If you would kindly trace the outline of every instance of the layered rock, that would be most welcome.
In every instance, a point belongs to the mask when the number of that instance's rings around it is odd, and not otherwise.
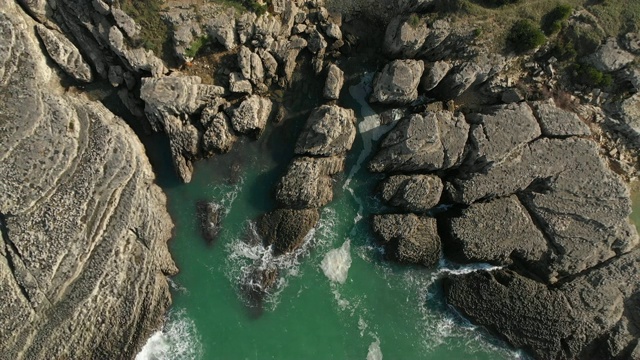
[[[48,29],[41,24],[37,24],[36,29],[39,36],[43,43],[48,54],[64,71],[75,79],[84,82],[91,82],[93,79],[91,68],[85,61],[77,48],[63,35]]]
[[[440,256],[440,239],[437,232],[436,221],[434,218],[426,217],[421,217],[414,214],[384,214],[384,215],[373,215],[373,231],[384,244],[388,254],[393,259],[402,263],[414,264],[418,264],[426,266],[433,266],[438,263]]]
[[[1,91],[0,140],[0,190],[3,194],[0,204],[0,290],[4,308],[1,317],[0,341],[4,357],[15,359],[64,358],[104,358],[133,357],[150,334],[159,328],[171,300],[165,274],[174,274],[177,270],[168,253],[166,242],[171,234],[172,222],[166,210],[166,200],[160,189],[154,184],[154,176],[142,145],[128,126],[99,103],[65,92],[59,85],[59,80],[48,67],[38,44],[31,20],[13,2],[3,1],[0,5],[0,82]]]

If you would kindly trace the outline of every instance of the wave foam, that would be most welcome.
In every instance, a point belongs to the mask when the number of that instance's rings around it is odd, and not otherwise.
[[[350,241],[346,240],[340,248],[330,250],[325,256],[320,265],[325,275],[329,280],[343,284],[344,284],[347,278],[349,269],[351,265],[352,261],[350,253]]]
[[[381,360],[383,359],[383,355],[380,346],[380,341],[381,340],[377,339],[375,341],[370,344],[368,349],[367,360]]]
[[[158,331],[151,336],[140,352],[136,355],[135,360],[171,360],[176,359],[193,360],[201,358],[202,352],[201,344],[197,334],[195,323],[185,315],[184,311],[178,311],[180,312],[170,313],[167,322],[162,330]]]

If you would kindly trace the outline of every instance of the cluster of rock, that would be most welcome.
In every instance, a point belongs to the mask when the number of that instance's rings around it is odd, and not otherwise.
[[[165,245],[171,234],[172,222],[167,212],[165,196],[154,182],[154,175],[141,143],[131,129],[99,103],[66,91],[59,85],[60,79],[50,67],[39,43],[64,70],[77,75],[78,80],[90,81],[91,73],[78,54],[60,34],[38,25],[14,1],[2,0],[0,4],[0,91],[0,193],[0,294],[3,309],[0,315],[0,352],[3,358],[20,359],[65,358],[133,358],[150,334],[160,327],[170,302],[170,294],[166,276],[178,272]]]

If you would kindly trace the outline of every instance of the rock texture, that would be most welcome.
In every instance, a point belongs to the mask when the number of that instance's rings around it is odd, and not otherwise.
[[[443,184],[440,178],[436,176],[426,175],[394,175],[386,179],[382,184],[381,194],[383,199],[391,205],[395,206],[407,211],[414,212],[425,212],[433,208],[440,202],[440,198],[443,190]]]
[[[278,184],[276,190],[276,198],[281,205],[287,208],[319,208],[328,204],[333,198],[333,192],[332,188],[333,182],[331,176],[343,171],[344,167],[344,157],[336,157],[320,158],[298,157],[291,163],[287,171]]]
[[[549,137],[558,136],[587,136],[592,134],[589,128],[574,112],[566,110],[557,107],[552,98],[546,101],[535,102],[532,105],[535,115],[539,121],[542,134]]]
[[[48,29],[41,24],[37,24],[36,27],[37,32],[49,56],[68,74],[78,81],[87,82],[91,82],[93,78],[92,72],[90,67],[85,61],[77,48],[63,35]]]
[[[333,156],[343,154],[350,149],[355,138],[356,133],[355,122],[355,115],[352,109],[348,109],[342,108],[336,105],[323,105],[313,110],[310,115],[305,126],[296,143],[295,152],[298,155],[327,156]]]
[[[614,38],[608,38],[606,42],[599,47],[596,52],[587,57],[587,61],[593,65],[597,69],[601,71],[608,72],[616,71],[621,69],[630,63],[634,61],[635,57],[634,55],[624,50],[618,45],[618,41]]]
[[[270,99],[256,95],[253,95],[243,101],[233,112],[230,120],[235,131],[246,134],[251,134],[256,137],[260,135],[264,129],[271,114],[272,108],[272,102]]]
[[[220,226],[225,214],[224,208],[220,205],[212,202],[201,201],[196,204],[197,215],[200,221],[200,231],[202,236],[209,245],[216,239],[220,230]]]
[[[132,358],[150,334],[159,327],[171,300],[165,274],[174,274],[177,270],[168,253],[166,243],[171,234],[172,223],[166,210],[165,197],[154,183],[154,176],[142,145],[128,126],[99,103],[63,91],[41,52],[32,22],[15,3],[2,0],[0,4],[0,98],[0,190],[0,296],[3,300],[0,334],[0,351],[4,357],[14,359],[69,358]]]
[[[371,102],[378,102],[386,104],[407,104],[417,99],[418,93],[418,88],[424,69],[424,62],[421,60],[395,60],[384,67],[381,73],[378,74],[375,80],[373,93],[371,97]]]
[[[387,26],[384,41],[384,50],[392,56],[407,58],[415,57],[421,49],[425,43],[429,30],[425,20],[417,18],[417,15],[408,16],[404,15],[397,15]]]
[[[266,214],[259,220],[258,227],[258,231],[264,240],[266,246],[273,246],[273,250],[276,255],[280,255],[292,252],[302,246],[306,236],[319,220],[319,214],[317,209],[304,209],[300,210],[288,209],[279,209]]]
[[[437,230],[435,218],[421,217],[414,214],[385,214],[383,215],[374,215],[373,220],[373,231],[381,240],[384,244],[390,257],[395,260],[403,263],[416,264],[420,264],[426,266],[433,266],[438,263],[440,256],[440,240]]]
[[[336,100],[339,98],[344,82],[344,74],[342,70],[334,64],[328,66],[327,72],[327,76],[323,93],[324,97],[329,100]]]

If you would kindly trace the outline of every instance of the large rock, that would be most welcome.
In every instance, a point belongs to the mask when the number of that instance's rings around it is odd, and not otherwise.
[[[624,50],[618,45],[618,41],[614,38],[609,38],[598,48],[596,52],[588,56],[586,60],[597,69],[601,71],[608,72],[616,71],[621,69],[635,60],[635,56],[632,54]]]
[[[531,264],[543,260],[548,251],[547,242],[543,234],[536,226],[528,212],[515,195],[497,199],[489,202],[472,204],[469,208],[463,210],[461,216],[445,219],[451,238],[445,242],[445,254],[459,262],[466,263],[489,263],[497,265],[510,265],[516,262]]]
[[[549,137],[558,136],[590,136],[591,132],[588,126],[573,112],[557,107],[553,99],[545,101],[540,101],[532,103],[533,110],[540,123],[542,134]]]
[[[344,82],[344,73],[339,67],[334,64],[330,64],[327,69],[327,76],[323,93],[324,98],[330,100],[335,100],[339,99],[340,93],[342,89]]]
[[[392,259],[402,263],[417,264],[428,266],[433,266],[437,265],[440,257],[440,239],[437,232],[436,219],[427,217],[421,217],[414,214],[385,214],[383,215],[374,215],[373,220],[373,231],[384,244],[388,254]]]
[[[136,38],[140,32],[140,25],[136,24],[134,20],[122,10],[117,8],[112,8],[111,12],[115,21],[119,28],[123,30],[127,36],[132,39]]]
[[[317,209],[305,209],[301,210],[285,209],[277,209],[262,216],[258,222],[258,233],[262,236],[265,246],[272,246],[274,254],[281,255],[294,251],[302,246],[307,235],[315,226],[319,220],[319,213]]]
[[[224,13],[220,13],[215,16],[211,17],[204,25],[205,30],[211,38],[216,40],[228,50],[234,50],[238,45],[238,41],[236,31],[236,22],[234,14]]]
[[[395,60],[384,67],[381,73],[376,76],[373,93],[370,100],[373,102],[380,102],[386,104],[407,104],[417,99],[418,93],[418,86],[424,70],[424,62],[421,60]]]
[[[316,158],[302,157],[297,157],[290,165],[286,173],[281,179],[276,188],[276,199],[283,206],[289,208],[319,208],[329,203],[333,199],[332,182],[331,176],[343,171],[345,158],[341,157]]]
[[[382,198],[391,205],[410,212],[425,212],[433,208],[439,203],[443,188],[443,184],[439,177],[431,175],[395,175],[388,178],[382,183],[381,190]]]
[[[37,24],[36,29],[39,36],[43,43],[48,54],[64,71],[75,79],[84,82],[91,82],[93,78],[92,72],[90,67],[85,61],[77,48],[65,37],[61,34],[48,29],[41,24]]]
[[[220,230],[220,226],[225,214],[225,209],[220,205],[213,202],[201,201],[196,204],[197,215],[200,222],[200,231],[202,236],[209,245],[214,242],[218,235]]]
[[[636,139],[637,142],[640,143],[640,123],[640,93],[637,93],[621,102],[620,107],[620,114],[623,121],[627,128],[626,136],[631,139]]]
[[[1,0],[0,5],[0,151],[0,293],[3,309],[0,314],[0,351],[6,359],[89,358],[133,358],[152,332],[160,328],[170,303],[170,293],[166,276],[177,272],[165,243],[171,235],[172,222],[166,210],[166,198],[158,186],[143,146],[129,126],[98,102],[65,91],[59,84],[60,80],[48,65],[35,34],[33,20],[13,2]]]
[[[401,120],[398,124],[386,137],[381,143],[381,147],[369,164],[369,169],[375,172],[432,170],[447,169],[459,165],[462,159],[469,128],[462,114],[454,114],[448,111],[439,111],[435,112],[428,112],[423,115],[415,114]]]
[[[353,110],[342,108],[336,105],[322,105],[312,111],[298,139],[295,149],[295,153],[299,155],[326,156],[342,155],[351,149],[356,133],[355,123],[356,119]]]
[[[450,70],[438,85],[436,89],[439,97],[443,99],[454,99],[463,94],[473,86],[484,82],[496,74],[500,72],[505,68],[507,61],[504,57],[498,54],[490,54],[482,53],[471,60],[466,61],[461,65]]]
[[[437,85],[441,82],[451,69],[453,66],[450,62],[446,61],[438,61],[429,65],[421,81],[422,87],[425,91],[429,91],[437,87]]]
[[[202,112],[201,116],[201,120],[205,125],[206,130],[203,136],[203,152],[208,153],[215,152],[224,153],[228,152],[236,141],[236,137],[233,133],[229,118],[227,116],[224,112],[218,112],[217,110],[207,106]]]
[[[491,163],[502,160],[509,153],[535,139],[541,135],[540,127],[530,107],[525,103],[518,103],[498,106],[488,109],[486,114],[479,114],[467,117],[473,124],[469,138],[473,154],[477,161],[484,163]]]
[[[272,100],[256,95],[252,95],[246,99],[233,111],[233,115],[231,117],[231,122],[235,131],[246,134],[251,134],[254,136],[259,137],[266,125],[271,113],[272,107]]]
[[[412,16],[400,15],[396,16],[387,26],[384,39],[384,48],[386,52],[395,57],[410,58],[415,57],[421,49],[424,44],[429,32],[426,22],[415,14],[410,15]]]

